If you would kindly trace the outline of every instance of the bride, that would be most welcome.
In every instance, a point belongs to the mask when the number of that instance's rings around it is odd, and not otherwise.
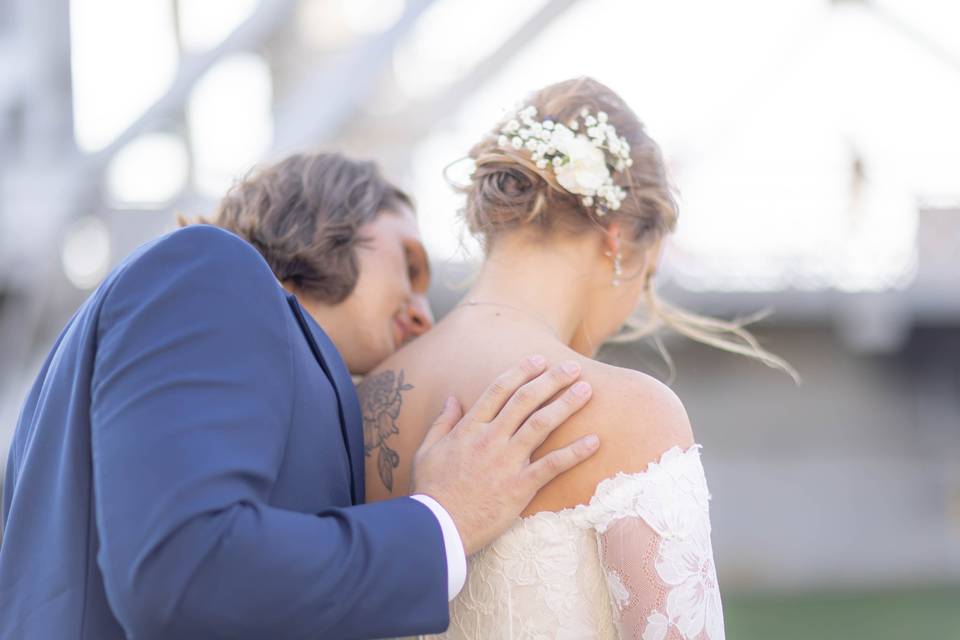
[[[461,303],[430,331],[392,356],[367,377],[359,387],[365,430],[367,499],[373,501],[411,493],[410,464],[425,434],[420,416],[437,413],[451,392],[465,407],[478,398],[488,380],[526,354],[537,353],[582,370],[581,392],[592,393],[591,402],[544,442],[535,458],[590,433],[599,433],[602,445],[594,457],[543,487],[510,531],[470,558],[467,582],[451,606],[448,638],[497,639],[542,638],[723,639],[723,613],[711,546],[707,487],[697,445],[681,400],[665,385],[643,374],[593,360],[599,345],[619,332],[642,299],[650,317],[692,338],[755,358],[793,373],[787,364],[761,348],[741,326],[687,313],[656,298],[652,284],[663,238],[674,229],[678,216],[659,149],[630,108],[611,89],[588,77],[554,84],[532,94],[524,107],[501,122],[469,152],[476,168],[464,190],[466,223],[483,242],[486,255],[479,277]],[[433,369],[438,353],[445,366]]]

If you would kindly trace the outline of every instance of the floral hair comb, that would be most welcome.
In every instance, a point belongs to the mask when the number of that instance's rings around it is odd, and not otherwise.
[[[621,172],[632,165],[629,145],[626,139],[618,135],[605,112],[599,111],[594,117],[586,107],[581,110],[579,119],[575,118],[566,124],[555,122],[551,119],[535,120],[537,109],[533,106],[525,106],[504,125],[498,138],[498,146],[531,152],[531,158],[539,169],[551,168],[561,186],[570,193],[581,196],[582,203],[588,207],[595,207],[599,216],[618,209],[627,192],[614,183],[611,171]]]

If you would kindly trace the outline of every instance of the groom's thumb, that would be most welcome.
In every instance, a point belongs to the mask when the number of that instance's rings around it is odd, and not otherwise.
[[[425,438],[421,446],[422,451],[428,449],[450,432],[463,415],[462,408],[458,400],[454,397],[450,395],[447,399],[441,412],[435,420],[427,433]]]

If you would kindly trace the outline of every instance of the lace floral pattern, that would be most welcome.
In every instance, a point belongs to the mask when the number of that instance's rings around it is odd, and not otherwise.
[[[673,447],[641,473],[618,474],[599,483],[589,504],[557,512],[542,512],[520,520],[493,544],[469,559],[467,584],[451,605],[451,623],[447,632],[438,637],[453,639],[543,639],[720,640],[724,639],[722,607],[712,554],[708,508],[709,496],[697,445],[685,450]]]

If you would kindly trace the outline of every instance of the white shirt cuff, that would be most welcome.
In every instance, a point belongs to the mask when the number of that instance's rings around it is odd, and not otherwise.
[[[448,584],[448,599],[453,600],[464,586],[467,572],[465,552],[460,535],[450,515],[437,501],[430,497],[422,494],[417,494],[410,496],[428,507],[437,519],[441,529],[446,553]]]

